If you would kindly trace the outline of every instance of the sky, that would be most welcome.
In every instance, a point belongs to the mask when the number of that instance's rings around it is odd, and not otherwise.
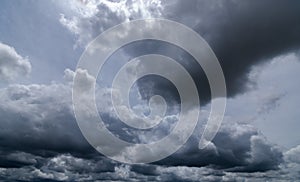
[[[168,1],[164,0],[68,0],[64,1],[2,0],[0,7],[0,181],[171,181],[297,181],[300,177],[300,124],[299,120],[300,96],[300,71],[300,2],[296,0],[265,0],[261,1],[181,0]],[[109,95],[112,82],[118,70],[131,59],[145,54],[160,54],[172,58],[182,65],[190,74],[196,85],[200,98],[192,97],[189,101],[201,99],[200,117],[195,129],[185,144],[173,154],[161,160],[146,164],[127,164],[113,160],[95,150],[82,134],[75,117],[72,98],[73,79],[77,73],[87,82],[80,85],[80,89],[90,88],[94,78],[97,83],[95,96],[98,112],[109,131],[123,140],[136,143],[146,143],[158,141],[172,132],[178,119],[180,98],[175,86],[168,80],[152,75],[138,79],[129,92],[133,111],[149,114],[148,102],[153,95],[162,95],[168,106],[160,124],[149,130],[138,130],[122,123],[113,109]],[[220,63],[225,77],[227,92],[227,103],[223,121],[216,135],[205,148],[199,148],[198,144],[212,106],[211,95],[207,77],[202,69],[191,55],[182,49],[166,42],[147,40],[134,42],[119,49],[108,59],[97,78],[92,77],[84,70],[76,70],[79,59],[91,41],[104,31],[118,24],[146,18],[164,18],[184,24],[202,36],[214,52]],[[138,152],[133,148],[131,153],[134,157],[147,160],[151,158],[142,152]],[[139,64],[131,64],[129,72],[151,69]],[[171,68],[164,65],[153,65],[153,69],[165,70],[167,74]],[[175,76],[179,82],[183,80],[181,73]],[[106,141],[107,148],[112,144]],[[119,150],[111,151],[117,155]],[[170,145],[161,150],[168,149]]]

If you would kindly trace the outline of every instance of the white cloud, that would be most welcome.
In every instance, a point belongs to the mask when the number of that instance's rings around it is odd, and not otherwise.
[[[31,65],[27,58],[24,58],[16,52],[14,48],[0,42],[0,80],[3,81],[12,81],[19,77],[26,76],[30,73],[31,69]]]
[[[64,74],[64,81],[69,82],[73,82],[74,76],[75,76],[75,72],[69,69],[65,69]]]
[[[72,13],[68,13],[68,15],[62,14],[59,21],[64,26],[71,32],[78,36],[78,41],[79,45],[84,46],[99,34],[105,30],[117,24],[135,19],[157,17],[161,14],[162,8],[160,0],[149,0],[145,1],[139,0],[123,0],[115,2],[104,0],[83,1],[83,3],[79,3],[79,1],[75,0],[70,0],[65,6],[68,4],[73,6],[70,6]]]
[[[289,162],[296,163],[298,163],[300,166],[300,145],[299,145],[296,147],[291,149],[286,152],[285,152],[284,156],[285,154],[285,160]]]
[[[127,178],[129,177],[130,169],[131,167],[128,165],[119,165],[121,166],[116,166],[115,169],[116,174],[122,178]]]

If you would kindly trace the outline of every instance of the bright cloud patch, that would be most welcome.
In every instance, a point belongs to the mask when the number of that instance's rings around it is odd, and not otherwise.
[[[14,80],[18,77],[22,76],[26,76],[30,73],[31,69],[31,65],[29,61],[25,58],[24,58],[16,52],[14,48],[0,42],[0,80],[3,81],[10,81]]]
[[[100,33],[109,28],[122,22],[129,21],[134,19],[158,17],[161,13],[162,9],[161,2],[158,0],[149,0],[145,1],[139,0],[133,0],[129,1],[123,0],[116,2],[109,1],[105,0],[97,1],[83,1],[71,0],[66,2],[64,6],[68,8],[72,13],[68,14],[61,14],[60,23],[68,29],[74,34],[78,37],[78,43],[84,46],[90,41],[94,38]]]

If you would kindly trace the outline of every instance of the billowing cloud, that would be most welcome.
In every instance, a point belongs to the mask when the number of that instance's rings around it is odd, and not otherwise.
[[[116,24],[130,20],[153,17],[166,18],[180,22],[189,26],[202,35],[212,48],[220,62],[224,72],[229,96],[233,96],[248,89],[248,74],[251,70],[252,66],[284,53],[298,49],[300,45],[300,27],[299,23],[300,19],[299,2],[295,1],[268,0],[263,2],[245,1],[242,2],[233,0],[224,2],[206,0],[202,1],[193,0],[188,2],[182,1],[175,1],[171,3],[167,1],[126,1],[114,2],[100,1],[96,4],[91,2],[79,6],[83,9],[92,9],[93,15],[89,16],[82,14],[73,15],[69,20],[62,15],[61,22],[67,27],[72,27],[76,24],[76,28],[71,28],[79,36],[79,40],[90,40],[96,37],[100,33]],[[208,84],[204,74],[199,65],[195,64],[190,56],[180,50],[172,48],[161,43],[149,43],[145,42],[137,43],[125,52],[133,57],[141,54],[150,53],[159,53],[173,57],[178,61],[185,65],[196,82],[203,101],[208,101],[210,92]],[[171,87],[167,82],[157,80],[152,88],[166,92],[170,92]],[[151,84],[152,78],[138,83],[142,90],[147,90],[147,85]]]
[[[19,77],[27,76],[30,73],[31,69],[31,65],[27,58],[25,58],[18,54],[14,48],[0,42],[0,80],[3,81],[12,81]]]
[[[83,137],[76,123],[72,108],[71,93],[71,84],[55,83],[48,85],[39,85],[35,84],[27,85],[11,85],[0,90],[1,98],[0,112],[2,117],[0,124],[1,128],[0,136],[3,150],[9,152],[23,151],[30,154],[47,157],[63,153],[70,153],[74,155],[82,156],[86,155],[95,156],[95,150],[92,149]],[[208,147],[203,150],[198,149],[199,135],[202,130],[210,107],[208,106],[202,112],[202,118],[192,138],[185,144],[183,148],[173,155],[163,160],[158,162],[158,164],[169,165],[181,165],[199,167],[204,166],[213,165],[233,171],[262,171],[277,168],[281,161],[281,152],[275,147],[270,144],[260,135],[256,129],[247,124],[240,124],[233,122],[225,121],[219,133]],[[121,137],[127,136],[138,136],[139,141],[146,142],[158,140],[169,133],[176,119],[176,115],[169,115],[157,130],[149,131],[136,132],[136,130],[124,130],[123,125],[114,114],[111,114],[111,106],[105,101],[105,97],[110,96],[104,91],[97,91],[97,102],[100,102],[100,113],[106,121],[108,127]],[[65,77],[71,77],[74,73],[70,70],[65,70]],[[81,69],[80,73],[84,78],[88,78],[85,71]],[[2,157],[2,161],[9,164],[10,159]],[[135,153],[136,157],[146,157],[141,153]],[[23,161],[24,165],[33,163]],[[260,152],[267,155],[260,156]],[[86,83],[82,87],[86,89]]]
[[[296,147],[291,149],[285,153],[285,159],[290,162],[300,164],[300,145],[299,145]]]
[[[191,166],[192,167],[201,167],[210,165],[214,165],[218,168],[224,168],[228,171],[264,171],[272,169],[277,169],[279,164],[282,162],[282,155],[280,149],[267,142],[265,138],[259,134],[255,128],[249,125],[241,124],[234,124],[229,121],[223,121],[229,123],[223,125],[217,135],[209,145],[205,149],[201,150],[197,147],[198,137],[193,136],[185,146],[173,155],[163,160],[158,162],[159,164]]]
[[[0,112],[1,116],[0,128],[1,148],[4,150],[19,150],[34,153],[38,153],[41,155],[52,155],[58,152],[66,151],[82,151],[89,150],[89,146],[83,138],[75,121],[71,104],[71,90],[69,85],[57,84],[54,83],[49,85],[40,85],[36,84],[26,85],[11,85],[8,87],[0,90],[1,99],[0,104]]]
[[[71,31],[74,34],[78,37],[78,41],[79,45],[84,46],[90,41],[94,38],[100,33],[109,28],[113,26],[123,22],[128,21],[135,19],[157,17],[161,14],[162,6],[160,0],[150,0],[144,1],[138,0],[134,0],[126,1],[128,0],[114,1],[103,0],[99,1],[87,1],[70,0],[66,4],[70,9],[73,13],[69,14],[70,15],[61,14],[60,20],[61,24]]]

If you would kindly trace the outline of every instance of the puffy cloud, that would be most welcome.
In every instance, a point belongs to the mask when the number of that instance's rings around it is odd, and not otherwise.
[[[126,1],[128,0],[114,1],[103,0],[99,1],[90,1],[80,2],[77,0],[69,0],[66,6],[70,6],[70,9],[73,13],[69,15],[61,14],[60,23],[70,30],[73,33],[78,36],[79,45],[85,45],[94,38],[100,33],[109,28],[125,21],[129,21],[135,19],[155,17],[160,15],[162,7],[160,0],[150,0],[144,1],[138,0],[134,0]]]
[[[198,147],[199,138],[195,135],[176,153],[163,160],[158,162],[158,164],[173,165],[177,166],[178,165],[200,167],[212,165],[218,168],[222,168],[228,171],[264,171],[272,169],[277,169],[282,160],[282,155],[280,149],[267,142],[258,132],[255,128],[249,125],[233,123],[227,121],[223,121],[228,123],[223,125],[214,139],[207,147],[201,150]]]
[[[88,145],[82,136],[75,121],[71,104],[71,90],[69,85],[54,83],[49,85],[39,85],[35,84],[27,85],[11,85],[8,87],[0,90],[1,99],[0,100],[0,113],[1,117],[0,128],[1,147],[4,148],[14,150],[19,150],[47,155],[62,151],[84,151],[90,147]]]
[[[65,69],[64,74],[64,81],[69,82],[73,82],[74,77],[75,75],[74,71],[73,71],[69,69]]]
[[[0,80],[3,81],[12,81],[16,79],[17,77],[26,76],[30,73],[31,69],[31,65],[27,58],[23,58],[22,56],[18,54],[14,48],[0,42]]]
[[[285,156],[285,160],[293,163],[297,163],[300,164],[300,145],[298,145],[298,146],[287,151],[284,156]]]

